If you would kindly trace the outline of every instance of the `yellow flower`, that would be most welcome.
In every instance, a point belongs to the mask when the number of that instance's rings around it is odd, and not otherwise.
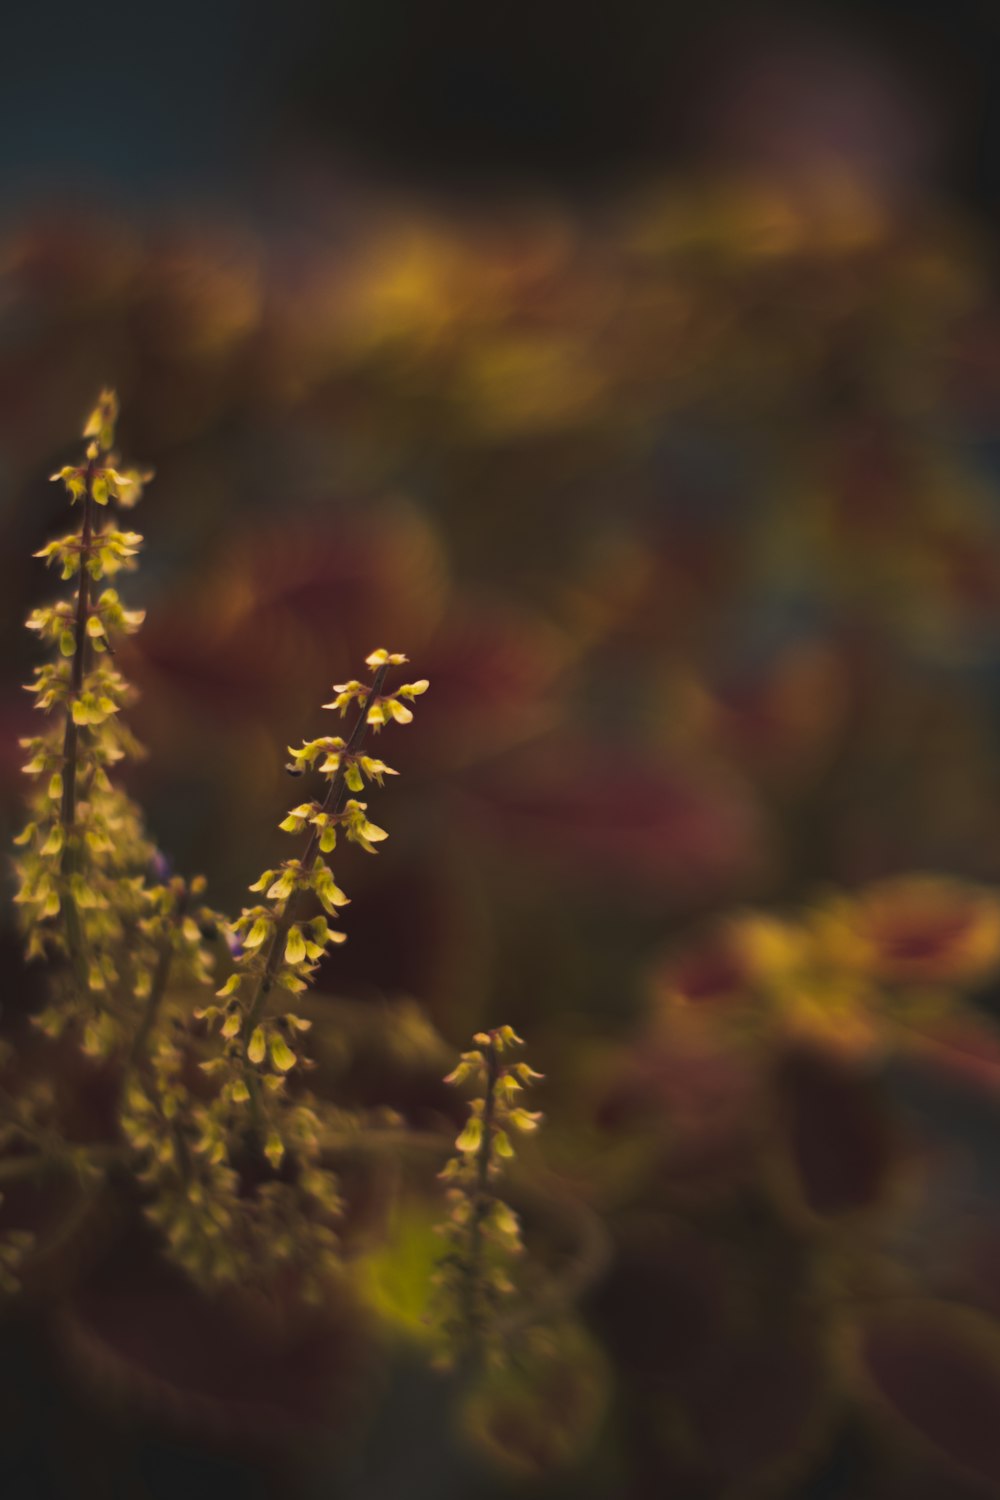
[[[105,388],[100,394],[97,404],[88,417],[82,433],[83,438],[92,438],[96,440],[99,450],[106,452],[113,448],[115,429],[119,407],[117,395],[113,389]]]
[[[366,665],[374,670],[383,665],[404,665],[409,659],[401,653],[390,653],[382,647],[372,652],[366,659]]]

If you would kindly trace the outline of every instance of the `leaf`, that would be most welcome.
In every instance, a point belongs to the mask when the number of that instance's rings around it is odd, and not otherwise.
[[[591,1446],[599,1430],[607,1398],[607,1369],[599,1350],[578,1324],[567,1322],[551,1328],[536,1328],[525,1331],[518,1340],[515,1361],[479,1376],[462,1403],[462,1420],[469,1438],[499,1464],[523,1477],[536,1476],[579,1459]]]
[[[918,1025],[910,1023],[899,1028],[898,1036],[902,1046],[921,1065],[940,1075],[953,1078],[960,1084],[1000,1094],[1000,1035],[995,1027],[966,1007],[953,1003],[948,1014],[935,1021]]]
[[[782,1479],[782,1494],[799,1493],[788,1484],[797,1471],[808,1465],[819,1440],[825,1444],[834,1409],[821,1350],[810,1340],[810,1330],[780,1332],[770,1327],[717,1349],[712,1363],[691,1392],[689,1406],[692,1429],[704,1465],[715,1478],[711,1492],[731,1496],[772,1492],[776,1476]]]
[[[188,1280],[131,1240],[107,1258],[58,1310],[60,1346],[81,1389],[87,1389],[101,1409],[130,1422],[142,1419],[185,1443],[196,1433],[240,1451],[294,1451],[292,1444],[338,1429],[355,1430],[375,1392],[380,1365],[371,1329],[344,1277],[320,1306],[304,1309],[295,1301],[295,1285],[287,1276],[261,1288],[238,1288],[212,1296],[200,1295]]]
[[[966,1472],[987,1481],[991,1493],[1000,1492],[1000,1324],[976,1310],[956,1304],[914,1298],[877,1306],[857,1318],[850,1354],[862,1396],[879,1416],[888,1417],[904,1436],[919,1446],[925,1443]]]
[[[563,734],[542,740],[485,767],[470,782],[471,806],[491,835],[540,868],[554,868],[605,896],[623,900],[625,889],[648,882],[681,886],[686,892],[715,890],[757,866],[761,848],[756,807],[747,788],[708,761],[629,755],[619,749]],[[614,785],[615,794],[594,804],[595,785]]]
[[[432,1340],[434,1330],[429,1315],[434,1309],[434,1272],[441,1258],[442,1242],[437,1230],[437,1218],[423,1204],[402,1206],[394,1216],[391,1234],[371,1253],[362,1257],[358,1268],[361,1294],[394,1329],[422,1343]]]
[[[817,1050],[796,1049],[787,1053],[779,1065],[776,1086],[791,1180],[806,1209],[821,1215],[835,1215],[869,1208],[881,1202],[889,1181],[894,1155],[889,1123],[873,1082],[845,1061]]]

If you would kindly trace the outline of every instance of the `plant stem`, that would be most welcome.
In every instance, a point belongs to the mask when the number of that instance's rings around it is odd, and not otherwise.
[[[343,1131],[331,1131],[324,1133],[320,1140],[321,1151],[332,1158],[357,1154],[412,1151],[447,1157],[453,1145],[452,1137],[444,1132],[420,1131],[400,1127],[396,1128],[371,1128]]]
[[[63,752],[63,794],[61,806],[61,821],[67,837],[73,828],[76,816],[79,729],[72,712],[73,702],[80,696],[85,672],[88,639],[87,634],[91,580],[88,565],[92,543],[93,521],[93,503],[91,492],[93,462],[88,465],[80,539],[80,564],[76,606],[75,645],[71,673],[71,699],[67,708]]]
[[[37,1179],[55,1173],[76,1171],[76,1164],[68,1157],[36,1153],[28,1155],[7,1157],[0,1162],[0,1183]],[[88,1147],[87,1156],[94,1165],[114,1165],[127,1161],[127,1152],[117,1145]]]
[[[87,630],[91,579],[88,567],[92,543],[93,523],[93,502],[91,491],[94,462],[90,460],[87,467],[80,538],[79,569],[76,608],[74,652],[71,671],[71,695],[67,704],[63,749],[63,791],[60,814],[64,837],[61,867],[66,883],[62,896],[70,960],[78,981],[83,987],[87,985],[86,965],[79,914],[67,879],[76,871],[79,853],[75,841],[75,832],[80,731],[73,715],[73,705],[80,695],[85,674],[88,644]]]
[[[174,956],[174,949],[171,940],[172,931],[168,931],[162,940],[150,989],[140,1021],[133,1038],[121,1081],[121,1098],[125,1098],[127,1088],[133,1074],[140,1065],[167,990]],[[186,889],[176,899],[170,928],[175,930],[183,919],[186,907],[187,893]]]
[[[499,1062],[495,1040],[491,1034],[489,1044],[484,1050],[487,1071],[482,1118],[482,1136],[476,1157],[476,1174],[471,1206],[466,1273],[465,1302],[466,1359],[472,1364],[478,1359],[483,1321],[480,1306],[482,1246],[482,1223],[490,1204],[489,1175],[492,1161],[493,1129]]]

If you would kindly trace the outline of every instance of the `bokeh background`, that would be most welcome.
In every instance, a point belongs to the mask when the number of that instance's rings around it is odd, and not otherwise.
[[[30,556],[62,521],[47,475],[76,452],[75,430],[104,383],[120,390],[124,452],[158,471],[138,518],[147,555],[127,594],[149,612],[127,667],[143,692],[133,723],[152,753],[132,781],[176,866],[206,872],[214,904],[232,911],[272,850],[289,793],[283,746],[325,728],[319,705],[376,644],[405,651],[432,685],[412,729],[384,752],[402,771],[375,815],[393,834],[381,858],[352,870],[349,944],[331,962],[324,989],[420,1028],[413,1001],[451,1049],[478,1026],[513,1022],[546,1072],[547,1166],[607,1227],[609,1263],[581,1308],[587,1377],[562,1379],[475,1454],[448,1427],[429,1376],[388,1374],[368,1410],[363,1454],[304,1439],[278,1462],[186,1422],[184,1361],[162,1370],[155,1335],[127,1353],[170,1387],[169,1415],[132,1411],[102,1323],[76,1309],[71,1352],[32,1325],[7,1339],[0,1467],[12,1495],[64,1495],[75,1472],[107,1495],[618,1496],[967,1497],[1000,1493],[1000,1032],[1000,715],[1000,322],[995,267],[1000,168],[1000,15],[989,4],[512,4],[496,9],[388,0],[358,6],[180,1],[169,7],[24,7],[6,18],[0,141],[0,516],[4,528],[0,786],[5,827],[16,825],[32,644],[19,623],[50,585]],[[357,1086],[368,1101],[435,1108],[429,1082],[407,1082],[404,1047]],[[7,919],[3,939],[4,1014],[24,1014],[39,995]]]

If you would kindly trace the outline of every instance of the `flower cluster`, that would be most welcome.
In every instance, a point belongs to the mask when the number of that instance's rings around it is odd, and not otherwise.
[[[84,428],[85,459],[56,473],[81,515],[79,529],[48,544],[39,554],[73,586],[72,595],[33,612],[27,623],[51,652],[30,688],[51,725],[25,742],[32,818],[22,833],[18,897],[30,955],[61,959],[61,982],[38,1023],[54,1037],[73,1024],[87,1054],[121,1060],[120,1121],[133,1170],[145,1192],[145,1214],[162,1232],[169,1255],[203,1286],[238,1280],[279,1263],[295,1262],[304,1292],[317,1292],[336,1251],[337,1183],[321,1162],[321,1119],[305,1091],[286,1088],[288,1075],[300,1061],[293,1041],[310,1024],[271,999],[305,989],[325,951],[343,937],[329,923],[347,901],[326,860],[339,835],[372,853],[387,834],[367,818],[367,804],[358,794],[396,772],[363,750],[367,729],[413,718],[406,703],[427,689],[424,681],[389,690],[386,676],[406,658],[378,650],[369,659],[373,682],[338,685],[336,705],[344,714],[359,694],[362,709],[348,738],[324,737],[292,751],[292,770],[325,778],[325,795],[294,808],[281,827],[306,836],[305,850],[253,884],[263,902],[243,912],[232,932],[240,957],[216,1004],[197,1014],[217,1023],[221,1047],[200,1060],[183,986],[204,987],[212,977],[206,940],[221,922],[203,902],[204,881],[158,878],[161,858],[146,834],[140,810],[112,780],[116,765],[140,751],[121,717],[132,692],[115,661],[115,642],[139,629],[144,613],[127,608],[108,579],[133,568],[143,538],[99,516],[136,503],[151,474],[122,468],[113,452],[117,399],[105,391]],[[0,1269],[9,1277],[24,1248],[16,1233],[3,1241]],[[41,1158],[50,1156],[48,1140],[36,1145]]]
[[[201,928],[213,920],[210,913],[189,911],[175,923],[176,890],[156,880],[157,852],[146,833],[140,810],[112,779],[117,764],[141,752],[120,714],[132,699],[132,688],[114,663],[115,643],[140,629],[145,612],[127,608],[115,587],[101,587],[109,577],[133,569],[142,538],[137,532],[120,530],[109,510],[136,505],[152,475],[149,471],[121,468],[113,450],[118,404],[113,391],[104,391],[84,427],[85,451],[82,463],[62,467],[52,478],[63,483],[72,505],[81,504],[79,529],[47,544],[37,555],[59,568],[63,582],[75,581],[72,596],[33,611],[26,624],[52,652],[52,658],[37,668],[28,690],[50,722],[42,732],[21,741],[28,758],[23,769],[35,784],[28,799],[30,820],[15,842],[24,850],[17,864],[19,904],[29,957],[62,957],[66,973],[55,1003],[38,1018],[43,1030],[56,1036],[72,1022],[82,1029],[85,1050],[103,1057],[127,1045],[141,1023],[139,1010],[153,998],[168,948],[176,977],[205,978],[208,959]]]
[[[294,773],[314,772],[327,783],[322,795],[294,807],[280,825],[283,832],[306,837],[301,853],[264,872],[248,889],[263,896],[263,902],[245,909],[232,929],[240,947],[235,970],[217,995],[226,1005],[208,1008],[203,1015],[219,1023],[223,1038],[241,1043],[235,1053],[245,1067],[233,1086],[259,1099],[258,1082],[276,1093],[298,1059],[289,1043],[295,1032],[307,1029],[308,1023],[291,1013],[271,1015],[267,1007],[271,993],[293,995],[305,990],[327,949],[345,939],[329,922],[349,900],[337,882],[325,856],[335,850],[338,833],[371,854],[388,834],[367,818],[367,803],[346,793],[363,790],[366,780],[382,785],[385,776],[397,774],[390,766],[363,753],[366,731],[395,716],[388,706],[427,690],[426,680],[387,691],[386,680],[389,669],[407,661],[401,654],[377,650],[366,659],[375,676],[369,685],[349,684],[339,690],[335,706],[344,714],[357,697],[361,706],[349,737],[325,736],[289,750]]]
[[[195,1274],[241,1274],[240,1243],[265,1249],[279,1259],[295,1258],[306,1269],[328,1265],[334,1253],[334,1225],[339,1211],[336,1178],[322,1163],[319,1116],[302,1087],[289,1088],[289,1075],[309,1067],[295,1044],[311,1023],[289,1007],[289,998],[305,990],[327,950],[345,938],[331,923],[348,900],[326,859],[340,836],[372,854],[387,834],[367,818],[367,803],[346,794],[397,773],[382,761],[363,753],[367,729],[401,716],[388,705],[402,707],[405,721],[413,716],[400,702],[427,690],[426,680],[388,690],[387,673],[407,658],[379,649],[366,659],[374,679],[336,702],[343,714],[357,696],[361,707],[348,738],[327,735],[290,749],[292,773],[317,775],[327,782],[323,794],[292,809],[280,826],[287,833],[304,836],[302,852],[265,871],[249,888],[263,900],[245,909],[232,928],[237,955],[234,970],[217,994],[218,1002],[196,1013],[216,1029],[222,1048],[200,1065],[218,1089],[209,1104],[195,1112],[196,1127],[184,1171],[177,1173],[177,1153],[168,1141],[160,1148],[179,1195],[189,1191],[193,1167],[213,1179],[204,1191],[226,1205],[225,1250],[219,1250],[217,1232],[202,1245],[199,1215],[186,1210],[171,1220],[177,1249]],[[250,1195],[239,1189],[239,1171],[256,1152],[266,1161],[265,1176]],[[139,1136],[146,1134],[148,1111],[139,1095],[134,1100]],[[162,1182],[156,1212],[164,1213]]]
[[[238,1139],[231,1130],[234,1090],[228,1084],[213,1094],[209,1085],[200,1093],[191,1087],[189,1035],[184,1023],[166,1007],[167,1015],[151,1053],[149,1071],[133,1076],[123,1102],[122,1127],[137,1158],[137,1177],[146,1192],[146,1217],[162,1234],[168,1255],[199,1285],[207,1289],[259,1281],[272,1267],[294,1264],[304,1298],[318,1298],[336,1257],[335,1223],[341,1209],[335,1182],[318,1163],[320,1120],[307,1102],[288,1106],[283,1121],[285,1137],[296,1160],[295,1174],[261,1176],[238,1150]]]
[[[475,1087],[468,1120],[455,1142],[456,1152],[441,1173],[450,1210],[442,1231],[448,1245],[436,1275],[444,1304],[443,1330],[447,1343],[444,1362],[484,1358],[501,1362],[505,1352],[496,1330],[498,1306],[515,1288],[510,1276],[511,1263],[522,1251],[519,1218],[498,1193],[495,1183],[514,1154],[512,1133],[536,1131],[542,1116],[517,1102],[524,1088],[542,1077],[525,1062],[504,1062],[504,1054],[524,1044],[509,1025],[473,1036],[473,1049],[465,1053],[445,1081],[456,1086],[469,1082]]]

